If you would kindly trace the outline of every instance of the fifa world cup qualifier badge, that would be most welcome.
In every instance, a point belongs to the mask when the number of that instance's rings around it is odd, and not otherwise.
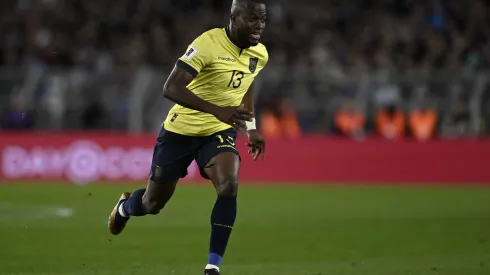
[[[255,72],[257,65],[259,59],[256,57],[252,57],[254,58],[250,58],[249,67],[250,72],[253,73]]]
[[[193,46],[190,46],[190,47],[186,53],[184,54],[184,58],[189,61],[191,61],[193,57],[197,55],[199,51]]]

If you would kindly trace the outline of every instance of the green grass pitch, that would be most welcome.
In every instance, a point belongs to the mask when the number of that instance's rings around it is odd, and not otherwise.
[[[490,275],[490,188],[455,188],[363,187],[300,187],[296,186],[254,187],[242,186],[239,193],[238,217],[222,267],[222,275],[375,275]],[[122,191],[132,191],[139,186],[112,186],[96,184],[82,187],[71,185],[44,185],[33,183],[27,185],[0,184],[0,274],[104,274],[166,274],[181,275],[202,274],[207,258],[209,231],[209,218],[215,196],[213,188],[208,184],[197,186],[181,185],[164,211],[159,215],[131,219],[125,231],[120,236],[111,236],[107,229],[107,217]]]

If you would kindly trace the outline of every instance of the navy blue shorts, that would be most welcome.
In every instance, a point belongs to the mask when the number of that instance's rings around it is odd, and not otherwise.
[[[189,165],[195,160],[200,170],[201,176],[206,179],[210,178],[205,174],[204,169],[209,161],[217,155],[226,152],[233,152],[239,156],[239,153],[235,146],[236,138],[236,132],[233,128],[218,132],[210,136],[187,136],[168,131],[162,127],[154,147],[151,167],[149,179],[156,182],[168,182],[175,181],[186,176]]]

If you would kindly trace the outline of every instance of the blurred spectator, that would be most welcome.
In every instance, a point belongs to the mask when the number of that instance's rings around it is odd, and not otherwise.
[[[364,115],[360,112],[356,102],[352,100],[346,100],[343,104],[341,109],[336,113],[335,118],[335,123],[342,135],[350,137],[357,139],[361,139],[364,137],[364,133],[365,119]]]
[[[263,112],[261,113],[260,118],[261,132],[265,137],[270,138],[296,138],[300,136],[301,132],[297,119],[295,111],[290,101],[286,99],[277,100],[271,101]]]
[[[457,138],[467,136],[471,136],[473,133],[471,125],[470,115],[470,111],[467,104],[465,104],[464,100],[460,96],[450,109],[449,113],[444,120],[441,129],[441,135],[446,138]]]
[[[94,129],[102,129],[108,126],[105,123],[107,119],[108,114],[105,110],[102,104],[97,100],[89,103],[86,109],[83,111],[81,119],[82,119],[82,128],[87,130]]]
[[[16,87],[12,92],[10,98],[10,105],[3,113],[1,122],[2,128],[7,129],[13,130],[32,129],[34,122],[34,117],[33,112],[29,109],[27,105],[24,97],[21,93],[19,88]]]
[[[393,104],[398,104],[401,100],[401,95],[400,86],[396,85],[390,81],[390,76],[387,71],[383,71],[376,74],[378,82],[374,90],[373,101],[375,109],[376,108]]]
[[[429,139],[433,137],[435,131],[438,118],[438,115],[435,109],[429,107],[427,102],[423,101],[417,106],[409,113],[409,128],[411,133],[417,140],[424,141]]]
[[[300,61],[302,54],[311,55],[315,66],[335,64],[327,69],[338,70],[337,66],[345,66],[350,55],[357,54],[375,68],[394,68],[407,69],[414,67],[429,69],[448,66],[455,55],[468,62],[481,64],[489,58],[482,54],[490,36],[489,12],[488,1],[479,0],[461,1],[401,1],[397,0],[379,1],[347,1],[318,0],[300,4],[291,0],[285,0],[269,5],[270,20],[264,42],[273,56],[277,52],[286,52],[290,65]],[[20,64],[33,57],[47,64],[61,66],[85,65],[96,66],[101,62],[110,63],[130,65],[145,63],[161,66],[171,65],[191,40],[198,34],[208,28],[226,26],[230,1],[192,1],[148,0],[135,1],[119,0],[101,1],[95,0],[49,1],[11,0],[2,1],[0,15],[0,64],[9,65]],[[299,39],[290,40],[292,34]]]
[[[462,76],[462,71],[471,72],[490,68],[490,2],[485,0],[449,1],[431,0],[427,1],[413,0],[355,1],[313,0],[305,1],[281,0],[269,5],[268,23],[263,39],[270,56],[268,67],[260,77],[267,77],[268,87],[274,87],[260,98],[266,99],[284,90],[278,83],[285,83],[287,92],[294,100],[295,110],[305,130],[332,129],[324,126],[332,122],[340,100],[332,99],[360,96],[367,110],[377,109],[388,104],[399,104],[402,108],[406,103],[404,93],[410,93],[417,81],[430,81],[438,72],[444,72],[438,81],[448,85],[452,76]],[[118,0],[48,0],[0,0],[0,67],[34,67],[44,72],[69,69],[84,70],[93,74],[119,74],[119,70],[128,70],[130,76],[141,67],[154,69],[156,74],[165,75],[188,45],[197,35],[210,28],[227,26],[230,1],[218,0],[209,1],[143,0],[138,1]],[[62,102],[70,101],[71,86],[64,83],[65,76],[60,74],[59,92],[45,91],[49,104],[48,110],[55,119],[49,120],[52,128],[59,129],[65,112]],[[444,133],[455,132],[446,115],[447,104],[438,104],[438,113],[443,114]],[[352,90],[355,95],[344,93],[346,82],[354,82]],[[69,110],[79,118],[83,108],[73,103],[77,110]],[[430,87],[429,92],[447,91],[447,87]],[[123,80],[115,80],[125,87],[132,87]],[[365,121],[374,121],[370,110]],[[149,80],[142,87],[157,85]],[[128,123],[110,123],[110,127]],[[120,76],[131,81],[137,78]],[[106,109],[114,109],[104,103]],[[366,131],[372,130],[368,123]],[[364,74],[370,74],[367,81]],[[402,84],[404,78],[410,79]]]
[[[380,136],[390,140],[395,140],[404,137],[406,124],[404,112],[400,108],[393,104],[381,108],[378,112],[376,116],[376,126],[377,132]]]
[[[480,122],[480,125],[482,133],[487,134],[487,135],[490,134],[490,100],[485,100],[487,101],[483,102],[482,107],[483,117]]]

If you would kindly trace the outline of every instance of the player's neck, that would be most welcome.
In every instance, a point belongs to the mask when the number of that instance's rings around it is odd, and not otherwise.
[[[236,38],[237,36],[236,32],[232,31],[231,24],[225,28],[226,32],[227,35],[230,41],[236,46],[241,49],[245,49],[249,48],[249,45],[244,46],[242,42],[241,44],[239,41],[240,40]]]

